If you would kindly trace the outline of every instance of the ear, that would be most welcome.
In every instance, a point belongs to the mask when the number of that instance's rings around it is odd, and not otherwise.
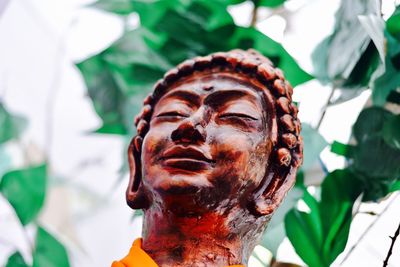
[[[289,191],[295,183],[297,170],[297,167],[292,166],[289,170],[282,174],[279,170],[272,171],[268,174],[265,180],[265,185],[260,188],[257,193],[253,195],[253,201],[252,199],[253,206],[251,210],[258,216],[263,216],[272,215],[279,206]]]
[[[126,192],[126,200],[128,205],[133,209],[144,209],[148,207],[150,203],[148,196],[145,192],[142,181],[141,166],[141,148],[143,139],[139,136],[135,136],[132,140],[129,146],[128,151],[128,156],[129,168],[130,172],[129,183]]]

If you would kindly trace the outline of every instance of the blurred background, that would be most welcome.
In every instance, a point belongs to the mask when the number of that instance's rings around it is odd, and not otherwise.
[[[151,90],[151,86],[167,70],[186,58],[234,48],[256,48],[281,68],[295,88],[294,99],[299,105],[305,143],[305,162],[295,187],[279,210],[250,261],[249,267],[276,266],[283,262],[307,266],[381,266],[386,258],[400,220],[400,201],[398,197],[400,170],[400,92],[400,1],[342,0],[261,0],[257,1],[225,0],[206,1],[184,0],[101,0],[97,2],[86,0],[0,0],[0,265],[9,267],[26,266],[46,267],[55,266],[110,266],[111,262],[126,255],[132,242],[141,232],[141,212],[135,213],[126,206],[124,193],[128,178],[126,152],[128,142],[135,132],[132,118],[140,110],[143,97]],[[394,245],[388,266],[400,266],[400,245],[398,240]]]

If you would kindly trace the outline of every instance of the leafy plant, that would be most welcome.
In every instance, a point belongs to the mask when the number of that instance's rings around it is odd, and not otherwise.
[[[18,137],[24,128],[26,123],[25,119],[19,116],[11,115],[0,102],[0,125],[2,126],[2,130],[0,132],[0,144],[10,140],[10,139]]]
[[[88,91],[97,113],[103,119],[103,126],[96,132],[116,134],[127,134],[132,129],[131,122],[132,117],[138,112],[140,100],[151,90],[153,84],[169,69],[185,59],[218,51],[225,51],[237,48],[255,48],[267,56],[279,67],[284,70],[287,78],[294,86],[309,80],[313,78],[301,69],[296,62],[281,45],[252,27],[247,28],[235,25],[233,19],[227,10],[227,6],[238,1],[203,1],[197,0],[181,1],[177,0],[167,1],[110,1],[102,0],[95,3],[96,7],[122,15],[126,15],[136,11],[140,18],[140,27],[126,33],[112,45],[101,53],[76,65],[81,71],[88,87]]]
[[[361,190],[357,190],[359,184],[350,170],[347,169],[343,170],[337,170],[327,175],[321,186],[321,200],[318,202],[304,187],[304,195],[303,199],[310,211],[306,212],[300,211],[296,209],[291,210],[285,217],[285,227],[287,235],[295,248],[298,254],[310,267],[323,266],[329,266],[344,249],[346,244],[352,218],[352,212],[353,204],[361,192]]]
[[[347,167],[342,170],[336,170],[328,174],[321,185],[321,201],[316,201],[304,187],[305,193],[303,199],[310,211],[306,212],[294,209],[289,212],[285,219],[286,232],[298,255],[310,266],[329,266],[344,249],[348,238],[350,224],[354,215],[352,211],[356,199],[362,197],[362,201],[378,201],[392,192],[399,190],[400,168],[398,163],[400,159],[399,138],[400,123],[399,116],[382,107],[389,100],[388,96],[395,96],[399,83],[400,68],[396,68],[400,45],[398,36],[399,28],[392,23],[398,21],[399,6],[386,23],[386,28],[380,15],[371,11],[376,10],[372,1],[343,1],[337,15],[337,22],[334,33],[320,44],[314,52],[314,60],[316,68],[320,70],[317,75],[321,80],[332,85],[333,89],[351,90],[355,88],[372,89],[372,99],[375,106],[366,108],[360,113],[356,122],[353,127],[354,144],[342,144],[335,141],[331,146],[331,151],[347,158]],[[354,17],[354,8],[363,15]],[[356,42],[350,41],[356,36]],[[347,43],[350,47],[343,48]],[[352,98],[358,94],[351,94]],[[342,43],[344,37],[346,42]],[[383,43],[387,44],[385,49]]]
[[[37,231],[35,244],[32,248],[33,263],[32,267],[60,266],[69,267],[69,262],[66,250],[60,242],[43,228],[36,224],[36,219],[43,206],[45,198],[47,185],[47,164],[43,164],[35,166],[30,166],[25,168],[8,171],[2,177],[0,181],[0,192],[10,204],[14,210],[23,227],[25,227],[29,224],[35,224]],[[19,136],[25,124],[25,119],[11,114],[0,104],[0,120],[2,126],[0,132],[0,146],[1,144]],[[16,251],[7,259],[6,267],[26,267],[30,266],[24,260],[20,253]]]
[[[343,1],[337,13],[334,31],[318,46],[313,55],[315,77],[332,88],[332,95],[327,106],[349,100],[367,89],[372,91],[372,106],[363,109],[353,127],[352,138],[347,145],[335,141],[330,145],[332,152],[346,157],[346,165],[344,169],[327,172],[319,155],[328,144],[318,132],[318,128],[303,123],[304,151],[304,164],[295,187],[275,214],[262,240],[262,244],[275,255],[282,240],[287,236],[298,254],[306,264],[312,267],[329,266],[345,248],[348,238],[350,226],[360,201],[377,201],[400,188],[400,115],[388,110],[387,103],[400,105],[400,6],[385,23],[381,15],[380,8],[373,0]],[[142,99],[151,89],[153,84],[169,69],[187,58],[238,48],[255,48],[268,57],[278,66],[293,85],[298,85],[310,80],[312,76],[304,71],[281,45],[256,29],[257,10],[261,8],[284,8],[285,0],[252,0],[254,6],[252,24],[248,27],[237,26],[227,10],[228,6],[244,2],[244,0],[172,0],[164,1],[142,0],[100,0],[90,6],[118,15],[124,19],[132,13],[138,13],[141,25],[134,30],[126,31],[117,41],[100,53],[76,64],[82,74],[95,110],[104,124],[95,132],[105,134],[117,134],[125,137],[133,135],[132,119],[141,107]],[[24,267],[69,266],[68,254],[63,245],[36,221],[45,201],[49,167],[44,163],[11,171],[7,164],[0,166],[2,171],[6,170],[0,181],[0,192],[11,205],[23,227],[32,226],[36,229],[35,241],[32,247],[33,264],[28,266],[18,250],[7,259],[6,267]],[[0,144],[18,139],[27,122],[22,118],[9,113],[0,103]],[[312,194],[307,181],[308,172],[320,162],[325,173],[321,177],[322,184],[313,184],[322,195]],[[307,206],[306,210],[298,208],[299,201]]]

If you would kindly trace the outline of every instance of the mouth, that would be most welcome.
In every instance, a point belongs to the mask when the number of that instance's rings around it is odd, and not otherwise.
[[[203,151],[199,148],[191,146],[186,147],[179,145],[168,149],[164,152],[161,159],[163,163],[167,167],[176,168],[185,170],[190,171],[195,171],[207,169],[211,168],[215,162],[212,159],[211,155],[205,151]]]

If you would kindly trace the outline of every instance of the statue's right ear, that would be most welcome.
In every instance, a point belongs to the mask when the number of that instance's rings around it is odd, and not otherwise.
[[[128,158],[130,174],[128,187],[126,191],[126,200],[128,205],[133,209],[144,209],[148,207],[150,203],[148,197],[145,193],[143,186],[141,170],[141,148],[143,139],[139,136],[135,136],[132,140],[129,146],[128,151]]]

